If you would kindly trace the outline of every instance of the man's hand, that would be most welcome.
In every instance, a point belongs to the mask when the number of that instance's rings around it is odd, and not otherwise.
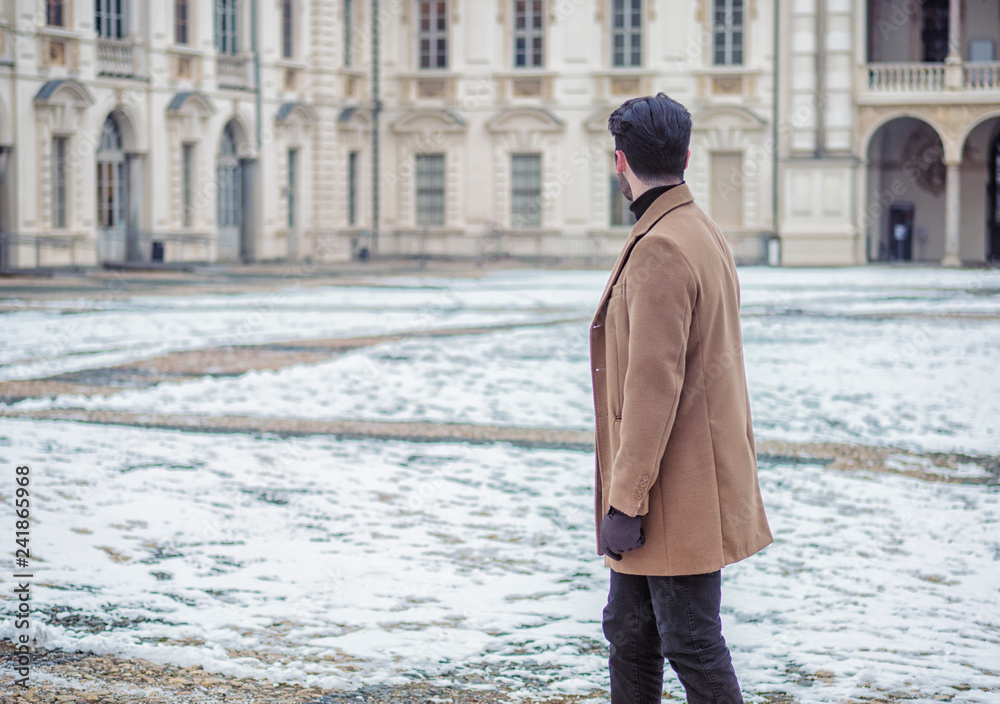
[[[641,548],[646,543],[641,527],[641,516],[630,517],[611,506],[602,522],[600,533],[600,545],[604,553],[616,561],[620,561],[623,553]]]

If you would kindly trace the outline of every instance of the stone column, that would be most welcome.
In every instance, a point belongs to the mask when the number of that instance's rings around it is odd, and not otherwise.
[[[954,60],[961,61],[961,0],[950,0],[949,5],[949,46],[948,61]]]
[[[945,267],[957,267],[961,264],[959,256],[960,230],[960,162],[947,161],[945,236],[945,255],[941,263]]]
[[[946,59],[945,76],[946,87],[951,90],[958,90],[962,89],[964,81],[962,66],[961,47],[961,0],[949,0],[949,51]]]

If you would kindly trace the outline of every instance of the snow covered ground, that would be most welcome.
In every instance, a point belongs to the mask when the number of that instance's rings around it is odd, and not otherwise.
[[[591,454],[495,446],[219,435],[5,419],[0,420],[0,464],[32,463],[35,495],[33,532],[39,636],[46,645],[125,654],[241,675],[343,687],[482,669],[534,693],[588,693],[604,687],[606,674],[600,620],[608,575],[593,551]],[[350,353],[321,364],[128,391],[103,399],[64,398],[23,401],[17,408],[68,406],[320,418],[380,418],[584,428],[591,424],[585,321],[605,281],[603,272],[534,272],[499,273],[480,280],[395,281],[391,287],[283,292],[265,312],[268,296],[210,296],[36,305],[1,316],[0,376],[11,379],[91,367],[234,339],[233,325],[252,325],[239,341],[330,337],[581,316],[581,322],[455,337],[411,338]],[[814,465],[777,462],[761,466],[761,482],[776,542],[760,555],[725,570],[724,624],[745,689],[754,693],[786,691],[802,702],[838,702],[886,691],[914,699],[953,694],[955,702],[995,702],[1000,695],[1000,494],[996,486],[942,484],[876,473],[844,473]],[[756,425],[762,438],[828,440],[997,455],[1000,384],[995,351],[1000,348],[1000,272],[882,269],[809,271],[742,269],[747,364]],[[0,522],[9,524],[12,506],[9,488],[0,485]],[[29,340],[63,340],[47,354],[35,354]],[[11,636],[12,622],[3,620],[0,637]]]
[[[108,398],[71,396],[22,402],[23,409],[61,407],[199,414],[276,415],[301,418],[419,420],[589,429],[594,423],[588,369],[587,317],[599,295],[606,275],[601,272],[515,272],[487,276],[484,280],[428,283],[434,288],[330,289],[316,292],[316,308],[309,309],[298,291],[281,299],[297,309],[265,315],[253,337],[254,341],[289,335],[295,330],[316,338],[580,316],[580,323],[502,331],[486,335],[430,339],[413,337],[360,350],[317,364],[129,391]],[[1000,349],[1000,271],[743,269],[745,355],[756,429],[764,438],[885,445],[995,455],[1000,449],[1000,376],[996,350]],[[139,302],[135,352],[193,343],[208,324],[202,321],[225,302],[200,298],[164,310],[172,299]],[[79,350],[104,344],[114,325],[114,311],[84,314],[92,323],[81,323],[77,329],[92,327],[64,355],[46,361],[66,367],[86,364]],[[9,321],[28,329],[19,339],[29,340],[35,327],[51,330],[60,316],[35,312]],[[37,369],[40,362],[12,363],[0,368],[0,378],[17,378]],[[237,311],[253,308],[254,297],[233,301]],[[343,312],[341,320],[330,311],[369,307],[372,312]],[[238,312],[212,313],[212,320],[232,320]],[[377,303],[410,312],[380,312]]]

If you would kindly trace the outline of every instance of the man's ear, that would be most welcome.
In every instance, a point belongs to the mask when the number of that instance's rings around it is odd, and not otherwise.
[[[687,152],[685,167],[685,170],[687,170],[690,163],[691,157],[691,153],[690,148]]]
[[[629,165],[628,164],[627,159],[623,151],[619,150],[615,150],[616,169],[616,173],[621,174],[625,172]]]

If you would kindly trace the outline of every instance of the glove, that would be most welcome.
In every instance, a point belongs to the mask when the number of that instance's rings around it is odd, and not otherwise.
[[[630,517],[611,506],[602,523],[600,530],[600,545],[604,553],[616,561],[620,561],[623,553],[638,549],[644,545],[645,539],[641,526],[641,516]]]

